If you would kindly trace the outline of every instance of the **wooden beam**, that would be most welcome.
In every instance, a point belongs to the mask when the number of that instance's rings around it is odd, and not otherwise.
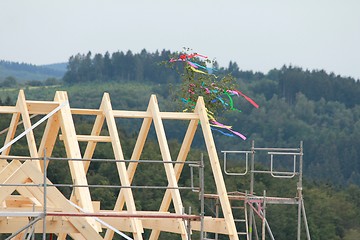
[[[104,113],[100,110],[94,109],[83,109],[75,108],[71,108],[71,113],[75,115],[101,115]]]
[[[131,111],[117,110],[113,110],[113,114],[115,118],[147,118],[151,117],[148,112],[144,111]]]
[[[44,151],[46,152],[46,156],[48,157],[52,155],[52,152],[54,148],[60,127],[60,123],[59,121],[58,114],[56,113],[48,119],[42,138],[39,148],[38,153],[39,157],[44,157]],[[40,165],[42,172],[44,172],[44,165],[42,164]],[[48,166],[49,162],[48,160],[46,163],[46,167]]]
[[[34,206],[34,202],[29,198],[21,195],[10,195],[5,199],[6,205],[6,209],[7,211],[11,209],[12,208],[14,208],[15,211],[19,209],[20,209],[23,211],[24,211],[23,209],[27,207],[32,207]],[[28,210],[32,211],[31,209]],[[4,212],[4,210],[1,211]]]
[[[111,140],[110,136],[104,136],[88,135],[77,135],[77,140],[80,142],[111,142]],[[60,140],[63,140],[63,138],[61,134],[60,136]]]
[[[228,197],[227,191],[217,153],[216,148],[210,126],[204,102],[202,97],[199,97],[196,104],[195,112],[199,114],[201,126],[207,150],[209,157],[211,167],[220,201],[221,206],[229,236],[231,240],[238,240],[238,237],[230,203]]]
[[[199,120],[199,115],[195,113],[188,113],[170,112],[160,112],[160,115],[162,119],[175,120]]]
[[[34,101],[26,100],[26,105],[29,113],[32,114],[47,114],[52,111],[57,107],[59,106],[59,104],[55,102],[47,101]]]
[[[116,161],[117,160],[124,160],[124,157],[116,124],[110,100],[108,93],[105,93],[103,97],[102,104],[109,133],[112,141],[112,145]],[[129,178],[126,170],[126,166],[124,162],[117,162],[116,164],[119,176],[121,183],[123,187],[130,186]],[[131,188],[124,188],[125,199],[127,208],[128,211],[132,213],[136,213],[135,201],[132,192]],[[132,225],[132,230],[133,236],[135,240],[142,239],[143,228],[140,220],[133,217],[131,227]]]
[[[4,183],[8,177],[9,178],[21,165],[20,161],[16,160],[13,160],[4,167],[0,172],[0,183]]]
[[[27,107],[25,97],[23,90],[20,90],[18,96],[17,105],[21,113],[21,115],[24,127],[25,130],[30,129],[32,126],[30,119],[30,116]],[[26,137],[30,154],[30,156],[34,158],[38,158],[38,152],[33,131],[31,129],[26,135]],[[38,168],[41,169],[39,160],[33,160]]]
[[[64,219],[56,220],[48,218],[47,217],[46,224],[46,232],[49,233],[79,233],[79,232],[68,220]],[[20,227],[24,226],[29,223],[29,218],[27,217],[18,217],[16,218],[8,218],[4,219],[6,220],[0,221],[0,233],[12,233],[17,231]],[[42,233],[43,231],[43,221],[41,220],[35,224],[35,233]]]
[[[91,132],[91,136],[100,136],[101,131],[105,120],[105,114],[104,116],[102,109],[102,103],[101,103],[99,111],[102,113],[97,115]],[[95,150],[95,148],[97,145],[97,141],[89,141],[87,145],[85,150],[84,157],[86,159],[91,159]],[[86,172],[87,172],[90,164],[90,162],[84,162],[84,167]],[[110,140],[111,142],[111,138],[109,136]]]
[[[156,133],[158,140],[163,161],[165,162],[172,161],[170,152],[166,137],[164,128],[159,112],[160,112],[157,101],[156,96],[152,94],[150,104],[150,108],[152,115],[154,123]],[[181,214],[183,211],[183,206],[181,198],[179,189],[177,189],[178,186],[175,172],[172,164],[164,163],[164,166],[169,186],[174,188],[170,190],[173,202],[174,207],[177,214]],[[184,222],[180,221],[179,222],[181,230],[181,236],[183,240],[188,239],[188,235],[185,226]]]
[[[20,113],[14,113],[12,116],[12,118],[10,124],[4,144],[4,146],[13,140],[15,136],[16,131],[20,117]],[[4,150],[1,154],[1,156],[5,156],[9,155],[11,148],[11,144],[9,147]],[[7,162],[3,160],[1,160],[0,163],[0,170],[6,166],[7,164]]]
[[[76,137],[76,133],[74,124],[69,105],[67,105],[62,108],[58,111],[59,116],[61,129],[64,139],[64,143],[68,159],[82,159],[79,144]],[[79,161],[68,161],[72,178],[74,184],[84,185],[88,185],[83,163]],[[79,188],[75,188],[75,197],[79,200],[79,204],[85,211],[89,212],[93,212],[93,207],[91,199],[90,192],[88,187],[83,187]],[[68,98],[66,92],[57,92],[55,96],[55,100],[60,104],[64,102],[68,102]],[[99,224],[96,223],[94,219],[87,219],[95,229],[99,230]]]
[[[13,106],[0,106],[0,114],[13,114],[18,113],[18,111],[17,107]]]
[[[209,232],[223,234],[228,235],[229,233],[226,222],[224,218],[219,218],[205,217],[204,220],[203,231],[205,232]],[[191,226],[192,230],[199,231],[201,230],[201,225],[200,221],[193,221],[192,223],[191,221]]]
[[[160,112],[159,114],[160,118],[165,119],[184,120],[186,120],[199,119],[199,118],[198,114],[194,113],[188,113],[168,112]],[[117,110],[113,110],[115,119],[116,118],[150,118],[151,114],[146,111],[131,111]]]
[[[178,219],[158,218],[142,218],[143,227],[146,229],[153,229],[161,231],[174,233],[181,234],[181,230],[180,230],[178,222],[179,221]],[[131,232],[130,225],[130,220],[129,218],[107,217],[101,217],[99,218],[103,220],[112,226],[121,231],[127,232]]]

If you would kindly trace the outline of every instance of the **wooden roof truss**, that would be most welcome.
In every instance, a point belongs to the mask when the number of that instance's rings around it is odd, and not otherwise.
[[[163,123],[163,119],[189,120],[189,124],[178,155],[176,161],[182,162],[186,161],[197,127],[201,126],[223,214],[223,218],[204,217],[204,230],[208,232],[215,232],[228,235],[230,239],[238,239],[231,209],[203,99],[199,98],[193,113],[160,112],[155,94],[151,97],[146,111],[133,111],[113,110],[108,92],[104,94],[99,109],[80,109],[70,108],[67,93],[63,91],[57,91],[53,101],[38,101],[26,100],[24,92],[20,90],[15,106],[0,106],[0,117],[4,114],[12,114],[1,156],[8,158],[17,154],[11,155],[12,144],[16,144],[16,130],[19,125],[23,125],[29,152],[29,156],[25,156],[25,161],[14,160],[0,161],[0,233],[13,233],[23,226],[29,223],[29,217],[25,213],[43,209],[46,200],[46,212],[55,212],[60,214],[52,216],[46,216],[46,232],[58,234],[58,239],[66,239],[67,234],[74,239],[112,239],[115,230],[102,225],[100,219],[118,230],[131,233],[133,239],[143,239],[144,228],[153,230],[149,239],[158,239],[160,231],[173,232],[179,234],[183,240],[188,239],[185,221],[180,218],[157,218],[155,222],[151,215],[167,213],[180,216],[183,212],[183,204],[178,185],[178,181],[182,172],[183,164],[163,164],[169,188],[165,192],[159,211],[153,211],[141,212],[136,209],[134,196],[131,188],[126,187],[131,186],[138,165],[136,161],[126,166],[124,162],[115,162],[120,180],[119,185],[125,188],[121,188],[112,213],[117,214],[125,213],[134,217],[102,217],[99,205],[93,201],[88,187],[76,187],[73,191],[69,200],[55,187],[48,187],[44,198],[44,166],[40,160],[44,155],[51,156],[58,136],[63,141],[68,159],[92,159],[96,147],[98,142],[110,142],[116,160],[125,160],[115,118],[139,118],[143,120],[130,160],[139,160],[152,124],[155,130],[163,162],[172,161]],[[73,184],[88,185],[86,174],[89,168],[90,162],[73,161],[68,161]],[[90,135],[77,135],[73,115],[97,115]],[[33,135],[37,128],[30,121],[33,114],[46,115],[42,120],[47,123],[39,145]],[[99,213],[99,218],[91,217],[68,216],[67,213],[81,213],[80,209],[87,213]],[[44,219],[34,226],[34,231],[40,233],[43,229]],[[87,142],[86,148],[83,155],[80,150],[79,141]],[[105,123],[110,136],[99,135]],[[200,222],[191,222],[192,230],[200,230]],[[171,202],[174,208],[174,213],[168,213]],[[105,236],[101,235],[102,228],[106,230]],[[45,184],[51,184],[48,178]],[[18,237],[26,233],[22,232]]]

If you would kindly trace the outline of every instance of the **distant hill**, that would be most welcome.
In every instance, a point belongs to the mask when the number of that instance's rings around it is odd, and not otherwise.
[[[68,63],[66,62],[62,63],[58,63],[43,65],[38,66],[40,67],[50,69],[52,69],[58,72],[61,72],[63,76],[67,69],[67,67]]]
[[[43,81],[49,78],[55,78],[60,79],[65,75],[67,63],[60,63],[45,65],[38,66],[33,64],[13,62],[2,60],[0,60],[0,81],[1,81],[10,76],[15,78],[19,83],[34,80]]]

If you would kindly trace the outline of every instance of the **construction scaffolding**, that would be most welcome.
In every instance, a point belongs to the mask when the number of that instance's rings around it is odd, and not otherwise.
[[[248,240],[256,239],[257,240],[261,238],[263,240],[268,236],[273,240],[275,239],[269,223],[266,217],[266,211],[267,205],[275,204],[278,205],[297,205],[297,240],[301,240],[302,226],[303,221],[307,240],[311,239],[304,205],[302,180],[303,176],[303,144],[301,141],[298,148],[263,148],[255,147],[255,141],[252,141],[252,146],[250,150],[246,151],[222,151],[224,158],[223,170],[226,176],[239,177],[250,175],[249,191],[243,192],[230,192],[228,197],[231,203],[235,202],[239,203],[231,209],[242,209],[245,216],[241,219],[234,218],[234,222],[246,225],[242,228],[237,223],[238,235]],[[256,185],[255,174],[270,174],[273,178],[288,179],[298,178],[294,197],[267,196],[265,188],[262,195],[256,195],[254,191],[254,186]],[[241,165],[242,172],[230,172],[228,168],[228,159],[229,155],[236,155],[241,157],[236,158],[237,165]],[[289,159],[285,161],[291,162],[290,166],[279,165],[286,170],[276,170],[276,161],[284,161],[284,157]],[[261,161],[255,157],[258,152],[265,152],[268,158]],[[217,195],[207,194],[204,197],[218,201]],[[261,220],[261,230],[257,231],[256,216]],[[217,216],[220,210],[215,209]],[[216,233],[214,239],[218,239]],[[216,208],[219,206],[215,204]]]
[[[133,239],[118,229],[122,229],[121,224],[127,224],[126,222],[133,218],[142,219],[144,228],[153,220],[160,221],[170,221],[173,225],[173,220],[182,220],[185,224],[187,233],[190,240],[191,230],[199,230],[201,234],[203,230],[204,215],[192,215],[184,212],[185,210],[180,214],[165,212],[152,212],[138,211],[132,214],[127,211],[117,212],[97,209],[95,212],[88,212],[69,200],[67,201],[76,211],[61,211],[49,201],[48,192],[53,192],[52,188],[67,187],[72,189],[81,188],[92,188],[139,189],[190,190],[199,194],[200,198],[204,198],[203,190],[204,188],[203,180],[204,168],[203,159],[200,161],[188,161],[184,162],[170,161],[165,162],[158,160],[125,160],[103,159],[71,159],[46,157],[46,152],[43,158],[1,157],[1,161],[7,161],[16,162],[37,161],[41,161],[45,169],[42,182],[12,183],[9,182],[0,184],[1,188],[17,187],[19,189],[26,188],[31,192],[42,191],[43,201],[36,199],[29,199],[21,195],[14,194],[6,199],[0,212],[0,218],[6,219],[6,223],[0,223],[0,233],[10,233],[5,239],[34,239],[35,233],[41,233],[43,239],[47,239],[46,236],[54,232],[54,225],[57,225],[55,218],[61,219],[61,230],[57,230],[58,238],[62,234],[68,234],[73,238],[77,238],[75,234],[69,231],[69,224],[66,218],[73,217],[83,218],[90,217],[100,224],[104,227],[113,231],[120,236],[126,239]],[[47,168],[48,162],[61,161],[96,162],[107,163],[105,162],[120,163],[155,164],[188,165],[192,173],[194,168],[198,168],[199,178],[199,186],[195,186],[193,174],[191,176],[191,186],[172,187],[168,186],[134,186],[106,185],[102,184],[94,185],[89,184],[85,185],[57,183],[52,183],[47,180]],[[192,228],[190,221],[195,221],[199,222],[200,229],[197,228],[195,223]],[[19,223],[20,220],[24,225],[17,229],[14,225]],[[167,226],[162,226],[164,231],[173,231]]]
[[[152,240],[158,239],[162,231],[172,233],[184,240],[191,239],[195,230],[200,239],[208,239],[208,233],[214,234],[216,239],[222,234],[231,240],[238,240],[244,236],[248,239],[258,238],[255,220],[256,215],[262,219],[262,239],[265,239],[265,227],[271,235],[270,227],[266,219],[266,204],[282,203],[298,205],[298,240],[300,240],[302,215],[304,220],[308,239],[310,239],[302,196],[302,147],[295,149],[275,149],[255,148],[254,143],[251,151],[235,153],[246,154],[246,167],[244,173],[231,173],[227,171],[227,155],[236,152],[224,151],[224,169],[226,175],[251,175],[250,191],[243,193],[228,193],[209,123],[203,99],[199,98],[193,113],[160,112],[156,97],[152,94],[146,111],[113,110],[109,94],[104,93],[99,109],[87,109],[71,108],[66,92],[60,91],[56,93],[53,101],[42,101],[26,100],[24,92],[20,91],[15,106],[0,106],[0,116],[10,114],[11,119],[8,127],[0,126],[6,134],[3,146],[0,150],[0,233],[6,234],[6,239],[34,239],[35,234],[42,235],[42,239],[86,239],[113,239],[115,233],[126,239],[144,239],[144,229],[148,229],[151,233],[148,238]],[[268,173],[277,178],[288,178],[299,177],[297,196],[293,198],[267,197],[264,191],[264,196],[256,196],[253,191],[255,182],[254,174]],[[197,161],[186,160],[198,126],[201,126],[201,133],[204,139],[211,172],[217,194],[205,194],[204,183],[204,159]],[[116,118],[143,119],[130,160],[125,160],[122,145],[118,131]],[[139,165],[144,163],[161,164],[165,173],[166,182],[164,186],[136,186],[132,184]],[[89,185],[88,172],[90,164],[96,162],[113,162],[120,181],[112,185]],[[180,120],[189,121],[176,161],[172,159],[162,120]],[[164,193],[159,209],[155,211],[137,211],[133,190],[138,188],[147,189],[163,189]],[[103,210],[99,201],[93,201],[90,188],[119,188],[116,201],[112,210]],[[50,181],[47,169],[55,161],[67,161],[72,184],[54,183]],[[152,124],[157,138],[162,160],[142,160],[141,156]],[[191,214],[191,208],[186,214],[180,190],[192,191],[199,195],[199,215]],[[77,134],[75,123],[73,119],[74,115],[96,116],[90,135]],[[274,155],[287,155],[290,151],[294,157],[294,165],[301,164],[290,172],[275,171]],[[263,172],[255,168],[255,151],[267,151],[271,158],[271,169]],[[93,159],[97,144],[101,142],[111,144],[114,159]],[[238,226],[239,219],[234,219],[232,201],[243,201],[244,218],[239,221],[245,224],[245,229],[240,231]],[[185,165],[191,168],[191,186],[185,187],[179,186],[179,180]],[[19,156],[11,147],[24,137],[26,141],[28,156]],[[216,202],[216,216],[205,215],[205,198],[213,198]],[[64,143],[64,156],[57,158],[52,156],[57,138]],[[193,168],[198,168],[199,186],[194,187]],[[72,189],[70,197],[66,197],[58,188],[67,187]],[[43,132],[39,132],[37,128],[41,123],[45,124]],[[86,147],[82,152],[78,142],[85,142]],[[105,124],[109,135],[101,135]],[[35,131],[41,140],[40,144],[36,144]],[[22,125],[24,130],[19,134],[18,126]],[[42,118],[34,123],[34,115]],[[251,156],[250,168],[248,157]]]

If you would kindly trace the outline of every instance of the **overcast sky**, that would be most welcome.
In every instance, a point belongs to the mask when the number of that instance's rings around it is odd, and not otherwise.
[[[151,52],[164,49],[178,52],[184,47],[190,47],[195,51],[217,59],[220,65],[227,68],[229,61],[236,61],[242,70],[260,71],[265,73],[274,68],[281,68],[284,64],[298,66],[307,69],[324,69],[328,72],[360,79],[360,0],[211,0],[180,0],[176,1],[166,0],[96,0],[0,0],[0,59],[12,61],[24,62],[38,65],[69,61],[69,57],[78,53],[100,53],[132,50],[133,54],[145,49]]]

